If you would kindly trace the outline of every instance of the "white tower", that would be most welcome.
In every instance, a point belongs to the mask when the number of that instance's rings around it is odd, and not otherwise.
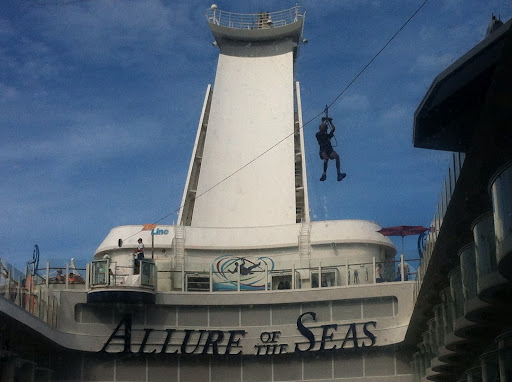
[[[284,11],[253,14],[239,14],[221,11],[213,4],[207,14],[207,20],[215,39],[214,45],[220,48],[214,91],[209,85],[206,94],[182,201],[179,223],[186,226],[207,227],[250,227],[294,224],[309,220],[309,211],[299,85],[294,80],[294,64],[302,37],[304,13],[299,6]]]

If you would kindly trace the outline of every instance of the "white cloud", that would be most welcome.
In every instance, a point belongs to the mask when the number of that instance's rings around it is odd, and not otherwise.
[[[405,106],[403,105],[393,105],[382,114],[382,119],[387,122],[400,121],[407,117],[411,115],[411,110]]]
[[[2,83],[0,83],[0,101],[10,101],[14,100],[18,98],[19,94],[18,90],[15,87],[6,85]]]
[[[369,109],[370,103],[367,96],[365,95],[353,94],[355,95],[348,95],[341,98],[339,105],[335,108],[338,109],[348,111],[361,111]]]
[[[52,138],[42,139],[38,137],[21,143],[5,144],[0,152],[0,163],[24,162],[35,160],[40,161],[58,159],[59,163],[65,163],[68,167],[77,162],[91,158],[99,159],[112,157],[131,150],[140,150],[150,145],[152,140],[144,139],[132,132],[138,130],[146,133],[154,128],[150,123],[146,124],[140,123],[131,127],[123,126],[105,125],[87,126],[71,130],[67,135],[60,135]]]
[[[448,66],[456,60],[453,54],[446,53],[441,55],[423,54],[417,57],[415,64],[413,66],[413,70],[417,70],[423,72],[439,72],[443,70]]]
[[[141,64],[146,60],[148,53],[159,54],[172,54],[172,46],[174,42],[184,43],[195,34],[190,33],[194,24],[189,15],[192,6],[187,3],[167,7],[161,1],[153,0],[145,1],[108,1],[88,2],[86,6],[73,6],[61,7],[56,10],[59,18],[65,22],[55,25],[48,14],[47,28],[45,32],[47,37],[64,45],[72,55],[79,57],[85,57],[92,62],[115,64],[127,67],[136,63]]]

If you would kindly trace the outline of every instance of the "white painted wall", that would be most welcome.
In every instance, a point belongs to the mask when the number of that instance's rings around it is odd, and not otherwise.
[[[192,226],[211,227],[234,227],[278,225],[295,223],[294,148],[293,141],[293,59],[292,46],[289,40],[270,44],[224,44],[219,58],[207,133],[192,222]],[[215,185],[251,161],[253,162],[217,186]],[[285,141],[255,160],[261,154],[286,137]]]

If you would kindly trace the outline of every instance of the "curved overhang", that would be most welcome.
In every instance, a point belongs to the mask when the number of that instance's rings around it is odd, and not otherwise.
[[[479,120],[481,110],[489,87],[493,79],[493,73],[496,67],[504,61],[511,43],[512,35],[512,20],[510,20],[487,37],[438,75],[433,82],[414,114],[413,142],[415,147],[461,152],[465,152],[473,136],[475,121]]]
[[[247,42],[268,41],[278,40],[288,38],[299,44],[305,20],[301,19],[292,23],[277,27],[247,29],[233,28],[220,25],[211,22],[207,22],[211,31],[215,38],[215,40],[219,46],[226,40]]]
[[[181,227],[169,225],[156,226],[153,230],[145,230],[143,225],[120,226],[113,228],[97,249],[95,257],[100,258],[107,252],[119,249],[119,238],[123,241],[123,248],[136,248],[138,238],[142,238],[147,248],[153,240],[155,249],[167,249],[172,247],[176,229],[184,229],[185,249],[218,250],[241,250],[283,248],[297,247],[302,225],[298,224],[260,227]],[[310,242],[311,246],[339,244],[358,244],[382,246],[385,250],[388,256],[396,254],[396,248],[390,239],[378,232],[381,228],[376,222],[363,220],[332,220],[310,222]]]
[[[317,303],[321,301],[340,301],[370,299],[392,296],[396,297],[398,302],[396,314],[392,316],[373,316],[350,319],[339,319],[335,322],[341,327],[355,321],[360,326],[368,321],[377,321],[372,329],[377,340],[376,347],[380,347],[400,343],[404,340],[412,304],[413,283],[385,283],[344,289],[342,296],[339,288],[322,288],[322,290],[291,290],[284,292],[250,292],[251,298],[247,299],[247,293],[228,292],[206,293],[197,292],[159,293],[156,297],[156,309],[160,306],[194,307],[206,309],[210,306],[223,307],[238,306],[249,306],[260,305],[265,307],[297,303]],[[74,305],[88,303],[85,292],[66,291],[61,294],[61,311],[63,315],[57,328],[51,327],[35,316],[6,300],[0,298],[0,314],[7,319],[13,319],[45,337],[54,343],[65,348],[81,351],[96,352],[100,351],[111,335],[116,333],[115,325],[109,316],[107,322],[88,323],[76,321]],[[291,341],[300,338],[295,318],[286,323],[275,326],[276,330],[281,330]],[[249,332],[258,333],[260,327],[256,325],[247,325],[243,327],[222,325],[221,327],[212,326],[213,330],[231,328],[235,330],[242,328]],[[182,331],[192,328],[187,321],[179,324],[169,323],[169,327]],[[319,316],[318,322],[332,323],[329,316]],[[118,306],[118,302],[99,305],[101,309],[111,306]],[[140,332],[145,331],[146,325],[135,327]],[[248,335],[249,340],[259,337]],[[156,327],[162,331],[166,328]]]
[[[96,288],[92,289],[87,292],[87,303],[113,303],[136,304],[155,304],[156,294],[153,289],[135,288],[124,288],[106,287],[104,288]]]

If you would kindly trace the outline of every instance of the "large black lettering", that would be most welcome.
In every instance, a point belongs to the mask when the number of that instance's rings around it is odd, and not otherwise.
[[[316,313],[312,312],[305,312],[298,317],[297,322],[297,328],[302,335],[309,341],[309,345],[307,349],[300,349],[299,345],[297,342],[295,345],[295,352],[309,352],[315,345],[315,341],[314,334],[308,328],[303,325],[302,320],[304,316],[309,315],[312,317],[313,321],[316,321]]]
[[[351,323],[347,331],[346,335],[341,346],[342,349],[345,348],[345,343],[351,340],[352,340],[353,344],[353,348],[358,348],[358,341],[356,327],[356,323]]]
[[[376,322],[374,321],[369,321],[364,324],[363,329],[364,334],[370,339],[371,343],[370,345],[366,345],[363,339],[362,346],[363,347],[369,347],[373,346],[376,342],[376,338],[374,334],[368,330],[368,326],[372,324],[375,329],[376,327]]]
[[[138,352],[140,354],[144,353],[144,349],[146,345],[150,334],[153,330],[154,329],[144,329],[145,331],[145,335],[142,342]],[[148,353],[155,353],[156,351],[156,349],[155,349],[152,351]]]
[[[320,326],[323,328],[320,350],[331,350],[336,349],[336,345],[330,348],[325,348],[325,344],[327,340],[332,341],[333,339],[333,333],[328,334],[328,330],[333,328],[335,332],[336,331],[338,326],[337,324],[330,324],[328,325],[324,325]]]
[[[167,334],[165,339],[160,353],[166,353],[167,348],[172,336],[172,335],[175,331],[175,329],[166,329]],[[175,354],[179,351],[178,350],[177,348],[174,352],[168,354]]]
[[[131,315],[127,313],[121,320],[107,341],[104,345],[100,352],[106,352],[106,350],[110,344],[112,340],[117,339],[123,340],[124,344],[124,348],[122,353],[131,353]],[[124,325],[124,334],[117,335],[120,330],[122,325]]]
[[[191,334],[196,331],[188,329],[184,331],[186,332],[186,333],[181,346],[181,354],[193,354],[198,348],[204,334],[205,330],[199,330],[200,335],[198,341],[197,339],[197,343],[192,351],[187,351],[187,346],[193,346],[188,344],[191,336]]]
[[[203,348],[202,354],[208,354],[208,350],[211,345],[212,348],[212,354],[217,355],[218,353],[218,343],[223,340],[224,336],[224,332],[217,330],[211,330],[213,331],[209,331],[208,338],[207,336],[206,342]]]
[[[232,347],[234,346],[238,347],[240,342],[241,338],[237,338],[235,337],[240,335],[243,337],[245,336],[246,332],[245,330],[232,330],[228,332],[230,333],[230,335],[227,346],[226,347],[225,355],[229,355],[232,354],[231,351]],[[241,349],[238,353],[234,353],[234,354],[238,354],[243,353]]]

